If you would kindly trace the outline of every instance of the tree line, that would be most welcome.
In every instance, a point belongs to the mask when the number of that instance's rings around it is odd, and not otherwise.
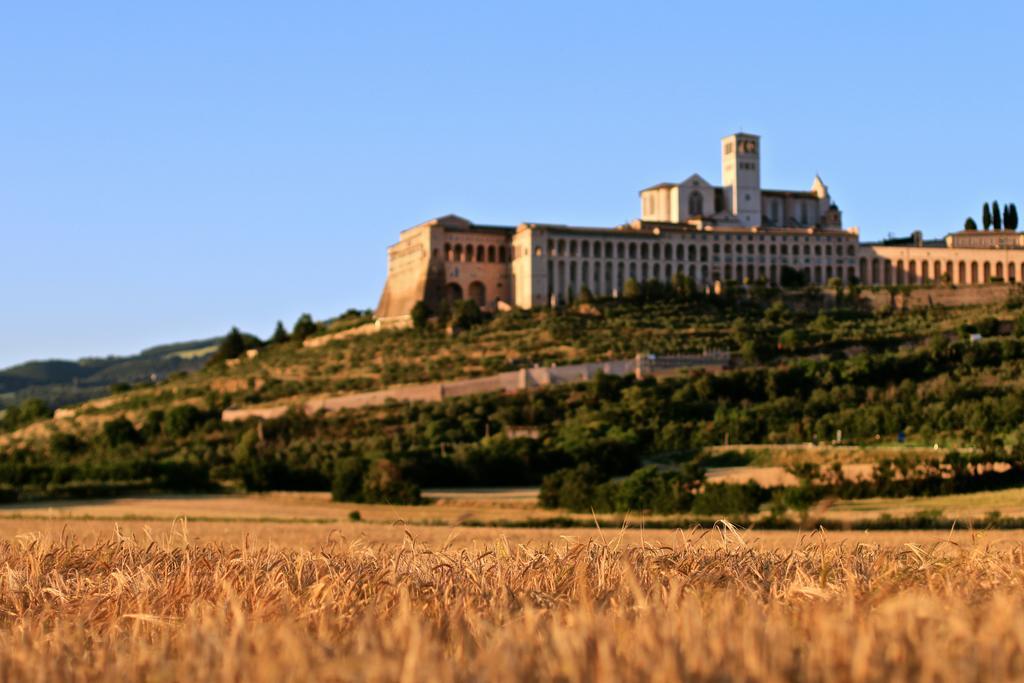
[[[982,224],[985,231],[993,230],[998,231],[1003,230],[1016,231],[1018,226],[1018,216],[1017,209],[1014,203],[1009,203],[1001,210],[997,200],[990,203],[983,203],[982,216]],[[965,221],[964,227],[965,231],[978,231],[978,226],[973,217],[968,217]]]

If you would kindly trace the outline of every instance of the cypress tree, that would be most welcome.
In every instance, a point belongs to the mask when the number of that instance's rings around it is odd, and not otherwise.
[[[977,226],[975,222],[972,217],[968,217],[965,221],[964,226],[964,231],[977,231]]]
[[[245,343],[243,338],[237,327],[232,327],[229,333],[224,337],[219,345],[217,350],[208,362],[212,364],[226,360],[236,358],[244,354],[245,350]]]
[[[1006,223],[1006,229],[1015,231],[1018,226],[1018,216],[1016,207],[1014,203],[1010,203],[1008,207],[1009,211],[1008,221]]]
[[[998,231],[1002,229],[1002,218],[999,206],[997,201],[992,201],[992,217],[993,229]]]
[[[990,229],[992,221],[989,204],[987,202],[983,204],[982,221],[983,226],[986,231]]]
[[[315,323],[314,323],[310,314],[304,312],[298,319],[293,328],[292,335],[297,341],[301,341],[318,331]]]
[[[279,321],[269,342],[277,344],[287,342],[290,338],[281,321]]]
[[[1010,206],[1006,204],[1003,208],[1003,214],[1002,221],[1004,229],[1010,230],[1011,219],[1010,216]]]

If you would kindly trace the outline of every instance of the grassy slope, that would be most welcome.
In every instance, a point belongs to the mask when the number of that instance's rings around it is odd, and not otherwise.
[[[154,387],[139,388],[113,401],[85,407],[85,413],[104,414],[163,407],[183,400],[207,397],[212,392],[236,405],[321,394],[366,391],[391,385],[486,375],[527,366],[629,357],[637,353],[692,353],[711,348],[736,350],[734,313],[665,302],[639,306],[616,303],[600,304],[601,316],[542,312],[503,314],[474,329],[451,338],[439,332],[393,331],[339,340],[314,349],[291,343],[266,346],[258,357],[231,367],[222,365],[184,377],[173,378]],[[833,320],[825,329],[811,315],[773,322],[752,314],[750,324],[761,334],[772,340],[794,325],[800,329],[801,355],[838,352],[855,353],[870,348],[892,348],[920,343],[936,331],[957,329],[961,325],[991,314],[1009,317],[1009,312],[991,307],[975,307]]]

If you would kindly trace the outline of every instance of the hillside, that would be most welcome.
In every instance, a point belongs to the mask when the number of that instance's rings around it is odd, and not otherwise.
[[[194,371],[202,367],[219,342],[220,337],[151,347],[132,356],[114,356],[103,358],[84,358],[76,361],[60,360],[31,361],[0,370],[0,408],[17,404],[29,398],[40,398],[55,407],[79,402],[104,395],[115,385],[164,380],[173,373]]]
[[[610,510],[637,503],[601,482],[623,476],[640,490],[696,486],[689,479],[666,483],[639,468],[646,464],[745,463],[744,455],[712,448],[728,443],[797,445],[835,440],[869,449],[884,446],[920,462],[934,445],[939,456],[959,449],[987,462],[1001,461],[1023,444],[1024,344],[1018,298],[979,306],[870,309],[847,291],[837,300],[813,290],[787,293],[755,288],[718,297],[654,289],[633,300],[606,300],[555,311],[512,312],[470,319],[459,333],[448,335],[443,324],[340,339],[317,347],[282,338],[242,357],[84,404],[0,437],[0,477],[17,497],[104,495],[133,490],[284,489],[335,489],[336,495],[360,500],[418,500],[418,486],[536,485],[555,472],[583,471],[554,482],[546,500],[564,507],[598,504]],[[720,372],[684,372],[655,380],[602,377],[583,383],[510,394],[486,394],[426,403],[394,403],[324,415],[290,414],[260,423],[226,423],[220,417],[226,408],[356,392],[398,384],[481,375],[530,366],[629,357],[639,353],[684,354],[709,349],[731,350],[738,367]],[[872,489],[808,476],[816,496],[830,490],[861,497]],[[358,326],[366,316],[356,315],[305,329],[305,336]],[[934,487],[944,478],[929,468],[913,486]],[[582,485],[586,499],[563,498]],[[763,490],[743,506],[764,503]],[[978,486],[978,482],[954,480],[955,486]]]

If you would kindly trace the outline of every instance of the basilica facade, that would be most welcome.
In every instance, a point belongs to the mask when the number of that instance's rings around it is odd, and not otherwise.
[[[780,283],[786,269],[812,284],[824,285],[834,278],[845,284],[859,282],[868,285],[920,284],[940,280],[956,284],[979,284],[995,280],[1016,281],[1024,267],[1024,243],[1013,233],[957,233],[942,241],[926,242],[917,235],[899,243],[861,244],[857,228],[843,228],[841,213],[821,178],[815,176],[808,190],[770,190],[761,187],[760,138],[740,132],[721,140],[722,183],[716,187],[696,173],[680,182],[661,183],[640,191],[640,218],[616,227],[591,227],[530,223],[508,226],[479,225],[451,214],[402,231],[399,242],[388,249],[388,278],[376,314],[383,321],[406,319],[416,302],[422,300],[435,309],[443,302],[472,297],[484,309],[494,310],[500,302],[525,309],[569,303],[585,286],[596,296],[619,296],[627,280],[671,282],[676,273],[683,273],[704,289],[726,281]]]

